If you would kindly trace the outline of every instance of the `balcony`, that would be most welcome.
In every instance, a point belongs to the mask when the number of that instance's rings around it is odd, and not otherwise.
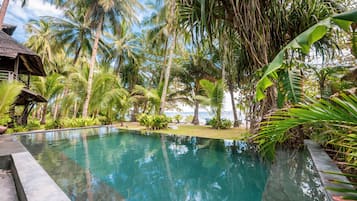
[[[18,79],[18,75],[15,72],[11,71],[4,70],[0,70],[0,81],[7,81],[12,82],[10,81],[16,80]]]

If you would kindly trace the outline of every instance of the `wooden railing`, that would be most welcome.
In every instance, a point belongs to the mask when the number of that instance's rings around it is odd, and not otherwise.
[[[0,81],[10,81],[17,80],[18,78],[17,74],[16,73],[12,71],[0,70]]]

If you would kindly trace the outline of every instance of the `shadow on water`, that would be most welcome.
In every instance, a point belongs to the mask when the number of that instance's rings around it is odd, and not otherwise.
[[[309,184],[304,185],[312,173],[302,168],[311,165],[309,161],[305,156],[293,162],[284,164],[276,163],[271,165],[261,160],[257,154],[249,150],[249,146],[243,142],[206,139],[191,137],[155,135],[143,135],[136,132],[118,130],[110,128],[100,128],[20,136],[21,141],[50,175],[72,200],[123,200],[142,201],[171,200],[176,201],[211,200],[244,201],[277,200],[280,196],[280,187],[291,185],[291,189],[297,186],[303,190],[293,190],[286,195],[298,197],[290,193],[297,193],[304,200],[315,200],[306,198],[304,189],[315,189]],[[278,186],[275,180],[283,180]],[[280,168],[286,168],[281,171],[276,171]],[[309,194],[317,195],[307,190]]]
[[[272,165],[270,169],[270,174],[266,184],[265,191],[262,198],[263,201],[326,201],[328,200],[325,194],[325,190],[322,186],[321,181],[319,177],[317,172],[314,167],[313,162],[307,150],[300,151],[284,150],[278,150],[276,154],[276,159]]]

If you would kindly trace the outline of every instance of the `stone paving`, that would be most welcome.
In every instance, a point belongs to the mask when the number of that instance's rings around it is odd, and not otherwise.
[[[1,136],[0,134],[0,156],[5,156],[9,155],[13,153],[25,152],[26,150],[24,146],[22,144],[15,140],[14,136],[3,135]]]
[[[0,187],[1,197],[1,201],[18,201],[14,181],[12,176],[11,171],[2,169],[0,169]]]

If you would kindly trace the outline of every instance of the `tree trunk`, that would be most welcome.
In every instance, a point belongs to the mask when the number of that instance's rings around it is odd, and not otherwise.
[[[196,100],[195,103],[194,115],[193,117],[192,124],[197,125],[199,125],[199,117],[198,119],[199,113],[199,101]]]
[[[73,61],[73,65],[75,65],[77,63],[82,47],[82,45],[80,45],[76,51],[75,56]]]
[[[133,108],[134,106],[133,111],[131,115],[131,122],[136,122],[137,120],[137,118],[136,117],[139,111],[139,108],[137,103],[134,103]]]
[[[77,105],[77,101],[75,99],[74,105],[73,114],[72,118],[76,118],[77,116],[78,109]]]
[[[42,111],[41,122],[40,120],[41,125],[47,124],[46,123],[46,119],[47,107],[47,103],[43,105]]]
[[[238,119],[236,107],[235,103],[234,98],[233,86],[231,85],[229,85],[229,92],[231,97],[231,101],[233,114],[234,120],[234,125],[232,126],[237,127],[239,127],[239,123],[240,124]]]
[[[7,8],[9,4],[9,0],[3,0],[2,5],[0,11],[0,30],[1,30],[3,25],[5,16],[7,9]]]
[[[166,53],[168,44],[168,40],[166,40],[165,43],[164,51],[165,53],[164,55],[163,66],[160,73],[159,85],[161,84],[163,79],[166,65],[167,55]]]
[[[176,42],[177,31],[176,30],[174,26],[175,12],[176,7],[175,2],[176,1],[171,1],[169,2],[173,4],[171,5],[170,6],[170,16],[168,20],[168,27],[170,31],[173,35],[169,50],[169,53],[168,64],[165,72],[164,83],[161,99],[159,111],[159,114],[163,114],[163,113],[165,109],[166,99],[168,88],[169,79],[170,75],[170,71],[172,66],[174,53]]]
[[[98,50],[99,40],[101,36],[101,32],[103,21],[104,16],[101,17],[96,30],[96,34],[93,47],[92,53],[90,66],[89,73],[87,91],[86,96],[83,107],[82,116],[84,118],[86,118],[88,115],[88,111],[91,95],[93,80],[94,70],[96,62],[97,50]]]
[[[166,98],[168,89],[168,85],[170,76],[170,73],[173,61],[173,56],[175,48],[176,42],[176,29],[173,34],[173,40],[171,44],[170,49],[168,63],[165,73],[164,82],[164,84],[161,99],[159,114],[163,114],[164,110],[165,110]]]

